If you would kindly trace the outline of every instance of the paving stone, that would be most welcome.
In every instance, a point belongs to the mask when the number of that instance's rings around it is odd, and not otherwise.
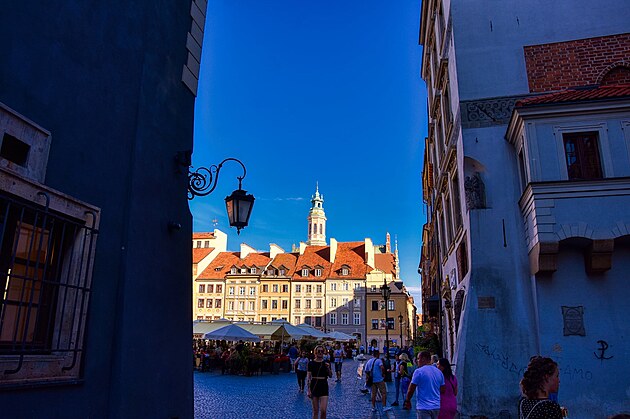
[[[276,376],[266,373],[261,376],[248,377],[232,375],[221,375],[220,372],[194,373],[194,398],[196,419],[309,419],[312,414],[311,400],[305,394],[298,391],[296,374],[283,372]],[[393,407],[385,416],[378,412],[372,413],[369,395],[363,395],[360,391],[364,382],[357,379],[358,361],[347,360],[343,366],[341,383],[337,383],[334,378],[329,380],[329,402],[327,412],[327,419],[369,418],[374,419],[416,419],[415,410],[402,410],[402,398],[399,406]],[[394,401],[395,384],[388,383],[388,404]]]

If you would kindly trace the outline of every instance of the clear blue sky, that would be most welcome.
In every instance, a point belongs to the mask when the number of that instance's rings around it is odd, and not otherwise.
[[[420,278],[417,272],[420,254],[422,226],[426,218],[422,198],[421,176],[424,139],[426,135],[426,90],[420,76],[421,48],[418,44],[420,0],[316,0],[211,0],[208,5],[198,97],[196,101],[193,166],[211,166],[230,156],[240,159],[248,169],[242,186],[256,197],[250,225],[237,236],[236,230],[228,226],[224,198],[238,187],[236,177],[243,172],[235,162],[227,163],[221,171],[218,188],[209,196],[195,198],[191,203],[195,231],[212,231],[215,226],[228,234],[228,250],[238,250],[242,241],[259,250],[268,250],[270,242],[287,250],[307,238],[307,216],[317,181],[323,195],[327,222],[327,239],[334,238],[340,241],[361,241],[368,236],[376,244],[384,244],[387,231],[398,241],[402,279],[413,295],[420,310]]]

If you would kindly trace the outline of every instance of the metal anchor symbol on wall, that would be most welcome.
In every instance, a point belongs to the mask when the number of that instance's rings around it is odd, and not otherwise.
[[[598,356],[598,354],[594,352],[595,357],[598,359],[603,360],[607,360],[612,358],[613,356],[606,357],[605,355],[605,351],[607,350],[609,346],[606,341],[600,340],[596,342],[601,345],[600,346],[600,347],[596,349],[601,352]]]

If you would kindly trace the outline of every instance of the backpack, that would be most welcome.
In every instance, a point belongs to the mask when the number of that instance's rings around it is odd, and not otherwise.
[[[376,359],[373,359],[372,365],[370,370],[366,370],[365,372],[366,376],[366,386],[368,386],[369,387],[373,385],[373,370],[376,363]]]

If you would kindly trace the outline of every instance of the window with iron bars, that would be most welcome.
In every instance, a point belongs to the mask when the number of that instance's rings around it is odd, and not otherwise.
[[[22,178],[7,172],[1,172],[0,177],[7,190],[0,190],[0,269],[2,292],[0,299],[0,387],[18,385],[25,380],[32,383],[77,380],[80,376],[84,339],[85,320],[91,289],[91,278],[99,210],[43,186],[25,182]],[[3,181],[12,178],[11,185]]]

